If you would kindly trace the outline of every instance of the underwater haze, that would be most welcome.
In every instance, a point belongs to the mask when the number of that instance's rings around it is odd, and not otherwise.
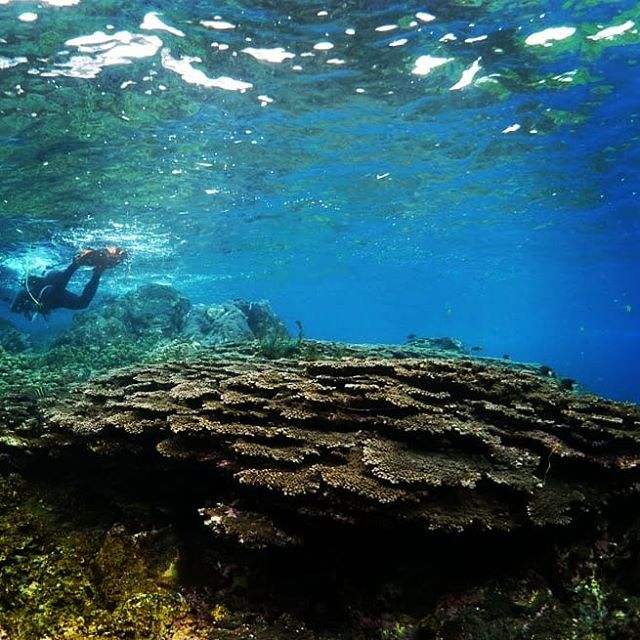
[[[268,299],[294,335],[299,320],[308,338],[374,343],[404,342],[408,335],[456,337],[480,355],[543,363],[594,392],[615,399],[640,402],[640,225],[638,211],[640,184],[640,3],[627,0],[434,0],[425,2],[245,0],[171,2],[127,0],[0,0],[0,285],[17,290],[27,274],[67,263],[82,247],[117,244],[129,251],[128,263],[105,274],[97,299],[151,282],[171,284],[195,302],[215,303],[233,298]],[[49,324],[38,318],[28,329],[44,334],[69,321],[71,313],[59,311]],[[5,302],[0,314],[23,327]]]

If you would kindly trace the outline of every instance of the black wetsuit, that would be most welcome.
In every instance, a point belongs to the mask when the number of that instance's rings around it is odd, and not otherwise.
[[[92,275],[80,295],[75,294],[66,290],[68,282],[80,266],[74,261],[63,271],[52,270],[43,276],[31,276],[26,279],[23,288],[15,297],[11,306],[13,312],[24,314],[27,318],[31,318],[39,313],[46,317],[50,311],[60,308],[66,308],[74,310],[83,309],[89,305],[96,293],[104,267],[95,267]]]

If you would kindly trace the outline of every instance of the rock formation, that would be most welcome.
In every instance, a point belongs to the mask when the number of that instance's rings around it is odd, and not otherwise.
[[[186,339],[208,344],[214,344],[263,338],[270,334],[287,335],[284,325],[275,315],[267,301],[254,302],[235,300],[213,305],[193,304],[179,291],[168,285],[150,283],[116,297],[107,297],[100,306],[96,306],[76,315],[71,329],[60,337],[56,344],[90,344],[104,339],[129,337],[133,339],[141,338],[146,342],[170,339]]]
[[[270,306],[266,301],[250,302],[239,300],[235,300],[215,305],[193,305],[186,317],[183,335],[189,339],[207,345],[221,344],[231,342],[238,342],[257,339],[262,340],[270,338],[277,339],[287,338],[288,334],[284,325],[274,314]]]

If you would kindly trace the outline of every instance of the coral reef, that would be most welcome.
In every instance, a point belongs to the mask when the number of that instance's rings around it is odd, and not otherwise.
[[[405,345],[356,345],[319,342],[303,338],[291,339],[266,303],[231,302],[213,307],[190,306],[174,289],[153,287],[79,316],[75,326],[46,350],[0,351],[0,638],[145,639],[305,638],[309,640],[417,638],[511,640],[572,638],[631,639],[640,622],[640,586],[635,559],[640,552],[640,408],[580,393],[544,366],[473,357],[455,340],[411,337]],[[156,310],[147,314],[141,296]],[[106,373],[116,365],[137,363]]]
[[[639,408],[566,393],[557,384],[529,371],[465,360],[421,360],[347,359],[307,362],[280,360],[275,363],[239,356],[234,359],[200,357],[198,361],[125,370],[91,382],[64,402],[47,409],[44,429],[49,436],[57,434],[76,455],[112,456],[117,451],[185,465],[206,467],[211,476],[224,478],[235,517],[242,512],[248,531],[254,525],[247,514],[267,510],[255,520],[257,529],[273,531],[274,542],[281,544],[289,527],[292,540],[321,520],[370,526],[414,526],[426,531],[513,531],[525,527],[565,526],[598,514],[612,500],[630,496],[640,459]],[[201,496],[208,520],[220,521],[216,531],[231,531],[218,507],[213,517],[205,501],[219,503],[224,496],[218,492]],[[237,533],[247,545],[254,537]]]

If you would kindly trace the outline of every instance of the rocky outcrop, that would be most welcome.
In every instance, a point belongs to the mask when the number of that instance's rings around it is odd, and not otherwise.
[[[268,338],[288,338],[288,333],[282,321],[276,316],[268,302],[264,301],[255,302],[236,300],[213,305],[193,304],[181,293],[171,286],[151,283],[128,292],[121,296],[105,298],[102,303],[76,315],[72,327],[55,341],[55,345],[68,345],[97,344],[111,340],[141,339],[147,344],[170,340],[187,340],[206,345],[212,345]]]
[[[113,309],[115,315],[121,318],[126,327],[135,333],[142,334],[155,333],[165,337],[172,337],[180,333],[183,329],[186,316],[191,306],[190,301],[174,288],[166,285],[151,283],[140,287],[127,293],[118,300]]]
[[[72,328],[61,336],[57,343],[83,344],[122,336],[143,337],[147,340],[153,337],[157,339],[177,337],[184,327],[186,317],[191,307],[190,301],[172,286],[151,283],[128,292],[121,296],[106,298],[101,304],[76,315]]]
[[[288,333],[282,321],[275,315],[268,302],[264,301],[254,302],[237,300],[215,305],[198,304],[191,308],[185,320],[183,335],[187,338],[205,345],[212,345],[250,340],[287,339]]]

